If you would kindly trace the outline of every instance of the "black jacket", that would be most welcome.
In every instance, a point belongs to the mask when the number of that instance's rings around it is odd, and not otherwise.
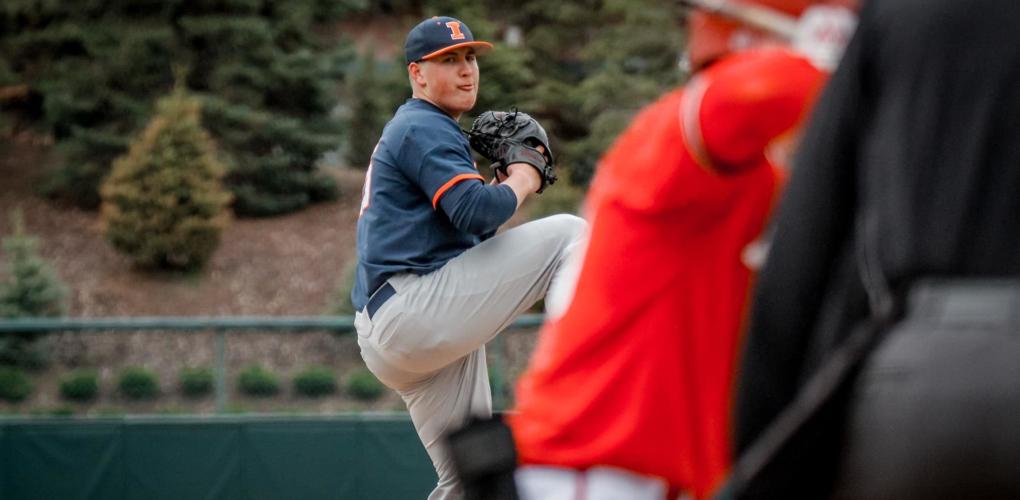
[[[922,275],[1020,275],[1020,2],[1013,0],[875,0],[864,4],[857,29],[840,65],[822,95],[802,141],[792,177],[779,211],[773,245],[757,286],[738,387],[735,436],[738,454],[750,445],[852,327],[869,313],[857,263],[857,245],[873,249],[882,275],[895,289]],[[800,443],[786,454],[785,470],[771,470],[770,489],[762,498],[823,498],[839,444],[838,419],[831,419],[816,431],[814,444]]]

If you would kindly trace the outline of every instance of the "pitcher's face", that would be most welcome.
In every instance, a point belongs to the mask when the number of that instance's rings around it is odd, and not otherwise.
[[[457,120],[463,113],[471,110],[476,103],[480,76],[474,47],[463,47],[439,55],[433,58],[412,64],[418,66],[418,76],[416,80],[421,86],[421,96],[442,109]]]

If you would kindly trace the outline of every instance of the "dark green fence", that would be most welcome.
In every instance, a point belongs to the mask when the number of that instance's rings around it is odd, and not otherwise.
[[[44,419],[0,418],[0,500],[63,500],[84,499],[107,500],[313,500],[424,500],[437,478],[407,416],[399,414],[291,417],[130,417],[107,419],[48,418]]]
[[[134,416],[115,418],[44,418],[0,417],[0,500],[62,500],[85,499],[108,500],[270,500],[413,500],[426,498],[437,477],[406,413],[324,416]],[[222,412],[227,405],[225,331],[296,331],[317,330],[353,332],[351,317],[324,316],[320,317],[229,317],[37,318],[0,320],[0,336],[10,332],[105,331],[215,331],[217,408]],[[496,409],[502,408],[504,372],[501,334],[491,346],[495,361],[493,383]],[[524,315],[510,329],[532,328],[541,325],[541,315]]]

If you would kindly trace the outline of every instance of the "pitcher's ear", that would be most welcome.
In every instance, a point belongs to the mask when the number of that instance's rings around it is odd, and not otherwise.
[[[414,83],[418,85],[423,87],[426,85],[426,81],[422,73],[421,69],[421,63],[417,62],[413,62],[408,65],[408,72],[410,80]]]

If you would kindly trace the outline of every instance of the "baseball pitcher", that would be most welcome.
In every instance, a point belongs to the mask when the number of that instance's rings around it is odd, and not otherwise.
[[[470,143],[457,121],[474,106],[480,81],[476,57],[492,47],[488,42],[475,40],[469,27],[453,17],[432,17],[415,26],[406,37],[405,52],[412,95],[386,126],[372,156],[366,176],[357,230],[358,266],[352,297],[359,345],[367,366],[383,383],[397,391],[405,401],[415,427],[438,473],[438,484],[429,499],[460,498],[460,488],[441,437],[471,415],[490,416],[492,403],[483,345],[544,296],[567,254],[580,238],[586,224],[579,218],[565,214],[541,219],[495,235],[497,229],[511,217],[526,197],[554,183],[553,156],[544,129],[524,112],[496,112],[483,114],[472,127]],[[471,143],[497,164],[495,182],[486,185],[472,160]]]

